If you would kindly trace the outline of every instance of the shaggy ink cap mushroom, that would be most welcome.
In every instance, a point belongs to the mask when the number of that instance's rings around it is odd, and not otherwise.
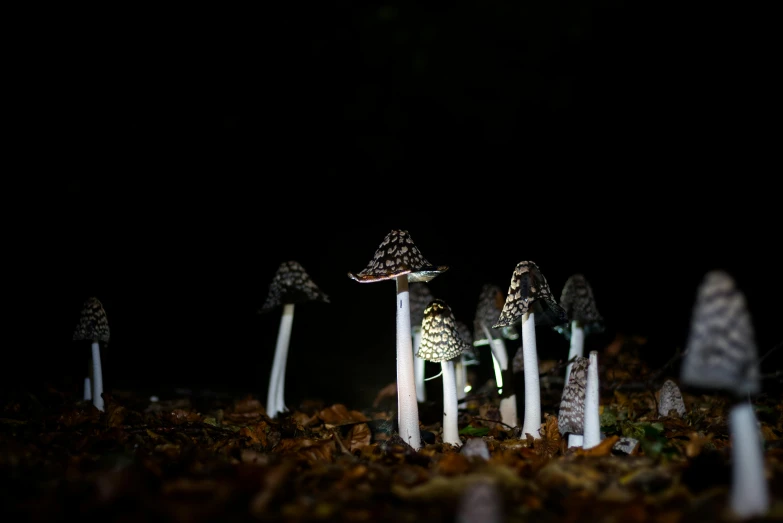
[[[286,304],[299,304],[312,301],[317,301],[329,303],[329,298],[312,280],[301,264],[296,261],[288,261],[280,264],[270,284],[268,293],[265,302],[259,312],[266,313]]]
[[[468,342],[463,339],[459,332],[455,318],[450,308],[443,300],[436,299],[425,309],[422,324],[422,338],[417,357],[434,362],[441,362],[457,358],[468,346]]]
[[[670,411],[674,410],[679,417],[686,415],[686,408],[679,388],[673,380],[667,379],[663,384],[659,392],[659,400],[658,413],[662,416],[669,416]]]
[[[484,284],[481,289],[479,296],[474,319],[474,338],[473,342],[475,346],[488,345],[489,341],[484,333],[482,324],[491,329],[497,322],[503,308],[505,299],[502,290],[499,286],[492,284]],[[501,327],[499,334],[502,338],[513,341],[519,339],[520,335],[513,325]]]
[[[108,342],[110,338],[110,331],[106,313],[101,302],[95,297],[90,297],[85,302],[81,312],[79,321],[75,329],[73,336],[73,341],[83,340],[104,342]]]
[[[520,261],[515,268],[503,308],[497,322],[493,325],[493,329],[512,325],[528,312],[535,312],[535,326],[555,326],[568,321],[565,311],[555,300],[546,279],[536,264],[531,261]]]
[[[555,330],[567,338],[571,337],[571,322],[576,321],[584,331],[585,335],[602,332],[604,328],[604,320],[597,309],[592,289],[589,283],[582,274],[574,274],[568,278],[562,290],[559,304],[565,312],[567,318],[567,322],[555,325]]]
[[[568,381],[562,393],[560,407],[558,413],[558,428],[562,436],[567,433],[576,434],[583,434],[584,426],[585,402],[587,376],[587,372],[589,361],[588,357],[577,357],[574,362]]]
[[[447,270],[449,266],[435,266],[426,260],[413,242],[407,230],[392,230],[385,238],[376,251],[372,260],[363,270],[355,274],[349,271],[348,276],[358,282],[365,283],[394,279],[399,276],[408,274],[408,283],[427,282]]]

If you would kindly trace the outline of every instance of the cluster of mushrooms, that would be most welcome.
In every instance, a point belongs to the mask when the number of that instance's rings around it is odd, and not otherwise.
[[[474,347],[490,345],[503,424],[518,428],[516,400],[509,378],[509,359],[504,342],[520,338],[516,325],[521,327],[521,367],[524,374],[524,415],[520,433],[539,439],[542,424],[536,327],[552,327],[570,340],[568,363],[557,421],[561,434],[568,436],[568,445],[590,448],[601,443],[599,412],[598,351],[584,355],[584,337],[602,329],[603,319],[597,310],[590,285],[581,273],[572,275],[565,284],[558,304],[540,268],[532,261],[520,261],[514,269],[506,296],[496,285],[484,285],[477,308],[472,339],[468,328],[456,320],[447,302],[432,296],[424,284],[448,270],[448,266],[433,266],[423,256],[406,230],[392,230],[383,240],[368,265],[358,273],[349,272],[347,276],[360,283],[395,280],[396,324],[397,427],[400,437],[416,451],[423,447],[419,425],[418,403],[424,401],[424,360],[442,364],[443,402],[442,442],[461,447],[458,422],[459,401],[464,398],[465,366],[475,361]],[[753,329],[744,296],[727,273],[717,270],[708,273],[698,290],[680,376],[681,385],[728,394],[733,400],[729,420],[733,469],[730,507],[740,517],[763,515],[769,510],[769,494],[765,477],[762,441],[750,396],[761,392],[761,380]],[[284,395],[286,360],[296,304],[329,300],[297,261],[287,261],[278,268],[260,313],[283,308],[268,388],[266,410],[271,419],[287,411]],[[87,299],[73,339],[90,341],[92,353],[90,374],[85,380],[85,398],[103,411],[100,345],[109,341],[109,330],[105,312],[98,298]],[[659,413],[686,413],[678,385],[668,379],[660,392]]]

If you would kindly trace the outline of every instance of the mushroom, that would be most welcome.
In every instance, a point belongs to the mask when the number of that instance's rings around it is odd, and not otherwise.
[[[598,445],[601,441],[600,422],[600,394],[598,364],[598,352],[594,350],[589,352],[586,382],[583,444],[583,449],[588,449]]]
[[[415,382],[412,345],[409,283],[427,282],[448,270],[448,266],[433,266],[424,258],[406,230],[392,230],[384,239],[376,251],[372,260],[363,270],[356,274],[349,272],[347,276],[361,283],[369,283],[386,280],[394,280],[396,284],[396,344],[397,366],[398,423],[400,437],[415,450],[421,449],[421,440]]]
[[[516,396],[513,385],[513,379],[507,376],[508,372],[508,353],[504,339],[513,340],[519,339],[519,335],[513,325],[505,326],[494,333],[491,330],[499,318],[503,308],[504,298],[501,288],[492,284],[484,284],[479,295],[474,321],[474,346],[480,346],[489,344],[493,360],[493,365],[498,392],[501,396],[500,409],[502,422],[511,427],[516,427],[518,423]]]
[[[258,313],[265,314],[282,306],[282,311],[267,395],[266,412],[269,417],[273,418],[287,410],[284,397],[286,367],[295,309],[295,305],[308,302],[320,302],[329,303],[329,298],[312,280],[303,267],[296,261],[288,261],[280,264],[269,286],[269,290],[264,303]]]
[[[669,416],[673,410],[676,416],[684,416],[686,412],[686,408],[679,388],[673,380],[667,379],[663,384],[659,392],[658,412],[660,416]]]
[[[568,435],[568,447],[582,446],[583,442],[585,410],[585,397],[589,359],[581,356],[577,356],[562,394],[558,415],[558,429],[562,436]]]
[[[585,336],[593,332],[602,332],[604,328],[603,318],[597,310],[593,293],[591,286],[582,274],[574,274],[568,278],[562,290],[559,304],[565,312],[568,320],[566,323],[554,326],[555,330],[564,335],[571,342],[567,362],[584,355],[584,342]],[[572,363],[569,363],[566,368],[566,374],[565,378],[567,383]]]
[[[761,392],[760,368],[752,323],[743,293],[736,286],[731,276],[722,270],[714,270],[707,273],[699,287],[692,315],[689,333],[681,369],[680,381],[683,385],[703,389],[711,389],[727,395],[732,400],[729,417],[732,464],[732,481],[730,489],[730,508],[738,517],[747,518],[766,515],[770,507],[769,490],[765,477],[763,444],[757,419],[749,396]]]
[[[423,282],[409,284],[409,295],[411,323],[413,342],[412,348],[414,355],[418,352],[421,336],[421,323],[423,319],[424,310],[431,302],[433,298],[432,294],[427,284]],[[416,386],[417,399],[420,403],[426,401],[425,371],[426,361],[420,358],[414,358],[414,378]]]
[[[457,330],[461,338],[467,345],[462,352],[459,359],[455,361],[455,367],[457,391],[457,397],[458,401],[466,398],[469,388],[467,367],[471,365],[477,365],[479,361],[473,347],[473,336],[468,326],[464,322],[457,320],[456,322]]]
[[[462,442],[459,437],[458,422],[458,401],[456,385],[455,362],[468,346],[468,342],[463,339],[458,330],[455,318],[450,308],[443,300],[435,299],[425,310],[421,329],[422,333],[421,342],[417,356],[426,360],[441,363],[443,387],[443,442],[452,445],[461,446]]]
[[[81,311],[80,318],[73,335],[73,341],[86,340],[91,341],[92,379],[92,403],[100,411],[104,411],[103,384],[100,350],[100,342],[108,343],[110,338],[110,331],[106,313],[102,304],[97,297],[90,297],[85,302]]]
[[[552,296],[548,283],[536,264],[531,261],[521,261],[516,266],[512,276],[505,303],[498,320],[493,327],[498,328],[512,325],[521,318],[522,328],[522,344],[524,367],[525,408],[522,434],[531,434],[534,439],[540,439],[541,413],[539,370],[535,330],[537,325],[552,326],[567,322],[565,312]]]

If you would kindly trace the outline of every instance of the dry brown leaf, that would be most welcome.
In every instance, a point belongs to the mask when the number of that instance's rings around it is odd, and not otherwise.
[[[351,452],[362,449],[370,444],[372,437],[372,433],[367,423],[361,423],[351,427],[347,435],[348,445]]]
[[[611,450],[614,445],[621,438],[614,434],[613,436],[609,436],[604,439],[597,445],[588,449],[578,448],[574,451],[576,455],[587,456],[607,456],[611,454]]]
[[[380,390],[377,395],[373,403],[373,408],[378,408],[384,401],[396,398],[397,392],[397,385],[395,381]]]
[[[450,453],[444,455],[439,461],[436,467],[437,472],[445,476],[449,476],[466,473],[470,468],[470,462],[465,455],[457,453]]]
[[[336,426],[360,422],[365,422],[370,420],[360,412],[356,411],[350,411],[342,404],[335,404],[318,412],[317,415],[325,424],[327,428],[332,428]]]

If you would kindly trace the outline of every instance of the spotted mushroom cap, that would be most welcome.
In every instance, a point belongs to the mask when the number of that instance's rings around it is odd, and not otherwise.
[[[432,302],[433,296],[428,286],[425,282],[417,282],[409,285],[409,297],[411,324],[412,331],[420,330],[425,308]]]
[[[670,379],[667,379],[663,384],[659,392],[659,398],[658,413],[662,416],[668,416],[670,411],[675,410],[678,416],[684,416],[686,413],[686,409],[682,395],[680,390],[676,383]]]
[[[101,302],[95,297],[90,297],[85,302],[81,311],[80,318],[73,335],[73,340],[84,340],[104,342],[108,342],[110,338],[110,330],[105,311]]]
[[[576,321],[583,328],[586,335],[604,331],[603,318],[597,309],[592,289],[589,283],[582,274],[574,274],[568,278],[561,293],[560,306],[564,309],[568,322],[554,326],[555,330],[570,339],[571,333],[571,322]]]
[[[521,261],[516,266],[512,276],[505,303],[499,318],[494,327],[497,328],[514,324],[527,312],[535,312],[535,326],[554,326],[567,322],[566,313],[553,297],[546,279],[536,264],[531,261]]]
[[[448,266],[433,266],[424,258],[406,230],[392,230],[385,238],[376,251],[372,260],[359,274],[348,273],[349,277],[361,283],[373,282],[392,279],[407,274],[409,283],[429,281],[440,274],[448,270]]]
[[[733,279],[725,271],[715,270],[707,274],[698,290],[692,316],[689,335],[681,368],[681,383],[690,386],[731,392],[740,397],[761,392],[761,381],[755,336],[750,315],[746,307],[745,297],[736,287]]]
[[[584,425],[585,396],[587,377],[587,371],[589,364],[589,358],[585,357],[578,357],[574,360],[569,377],[568,382],[564,388],[561,399],[558,415],[558,428],[561,435],[568,433],[575,434],[583,434]]]
[[[504,304],[504,294],[499,286],[492,284],[484,284],[479,295],[476,311],[474,318],[474,345],[478,346],[483,345],[487,345],[489,342],[481,326],[483,324],[489,329],[495,329],[493,327],[498,320]],[[515,340],[519,338],[519,333],[513,325],[501,327],[496,333],[491,332],[493,337],[498,336],[508,340]]]
[[[416,356],[422,359],[434,362],[440,362],[450,360],[459,356],[467,348],[468,344],[460,335],[455,318],[450,308],[443,300],[435,298],[425,310],[422,325],[422,331],[421,342]]]
[[[298,304],[313,301],[318,301],[329,303],[329,298],[312,280],[301,264],[295,261],[288,261],[280,264],[274,277],[269,286],[269,290],[264,304],[259,312],[266,313],[285,304]]]
[[[456,323],[457,329],[463,341],[465,341],[467,345],[463,350],[462,357],[463,355],[463,363],[467,365],[476,365],[480,363],[478,351],[474,349],[473,342],[473,335],[471,332],[469,327],[464,322],[457,320]]]

